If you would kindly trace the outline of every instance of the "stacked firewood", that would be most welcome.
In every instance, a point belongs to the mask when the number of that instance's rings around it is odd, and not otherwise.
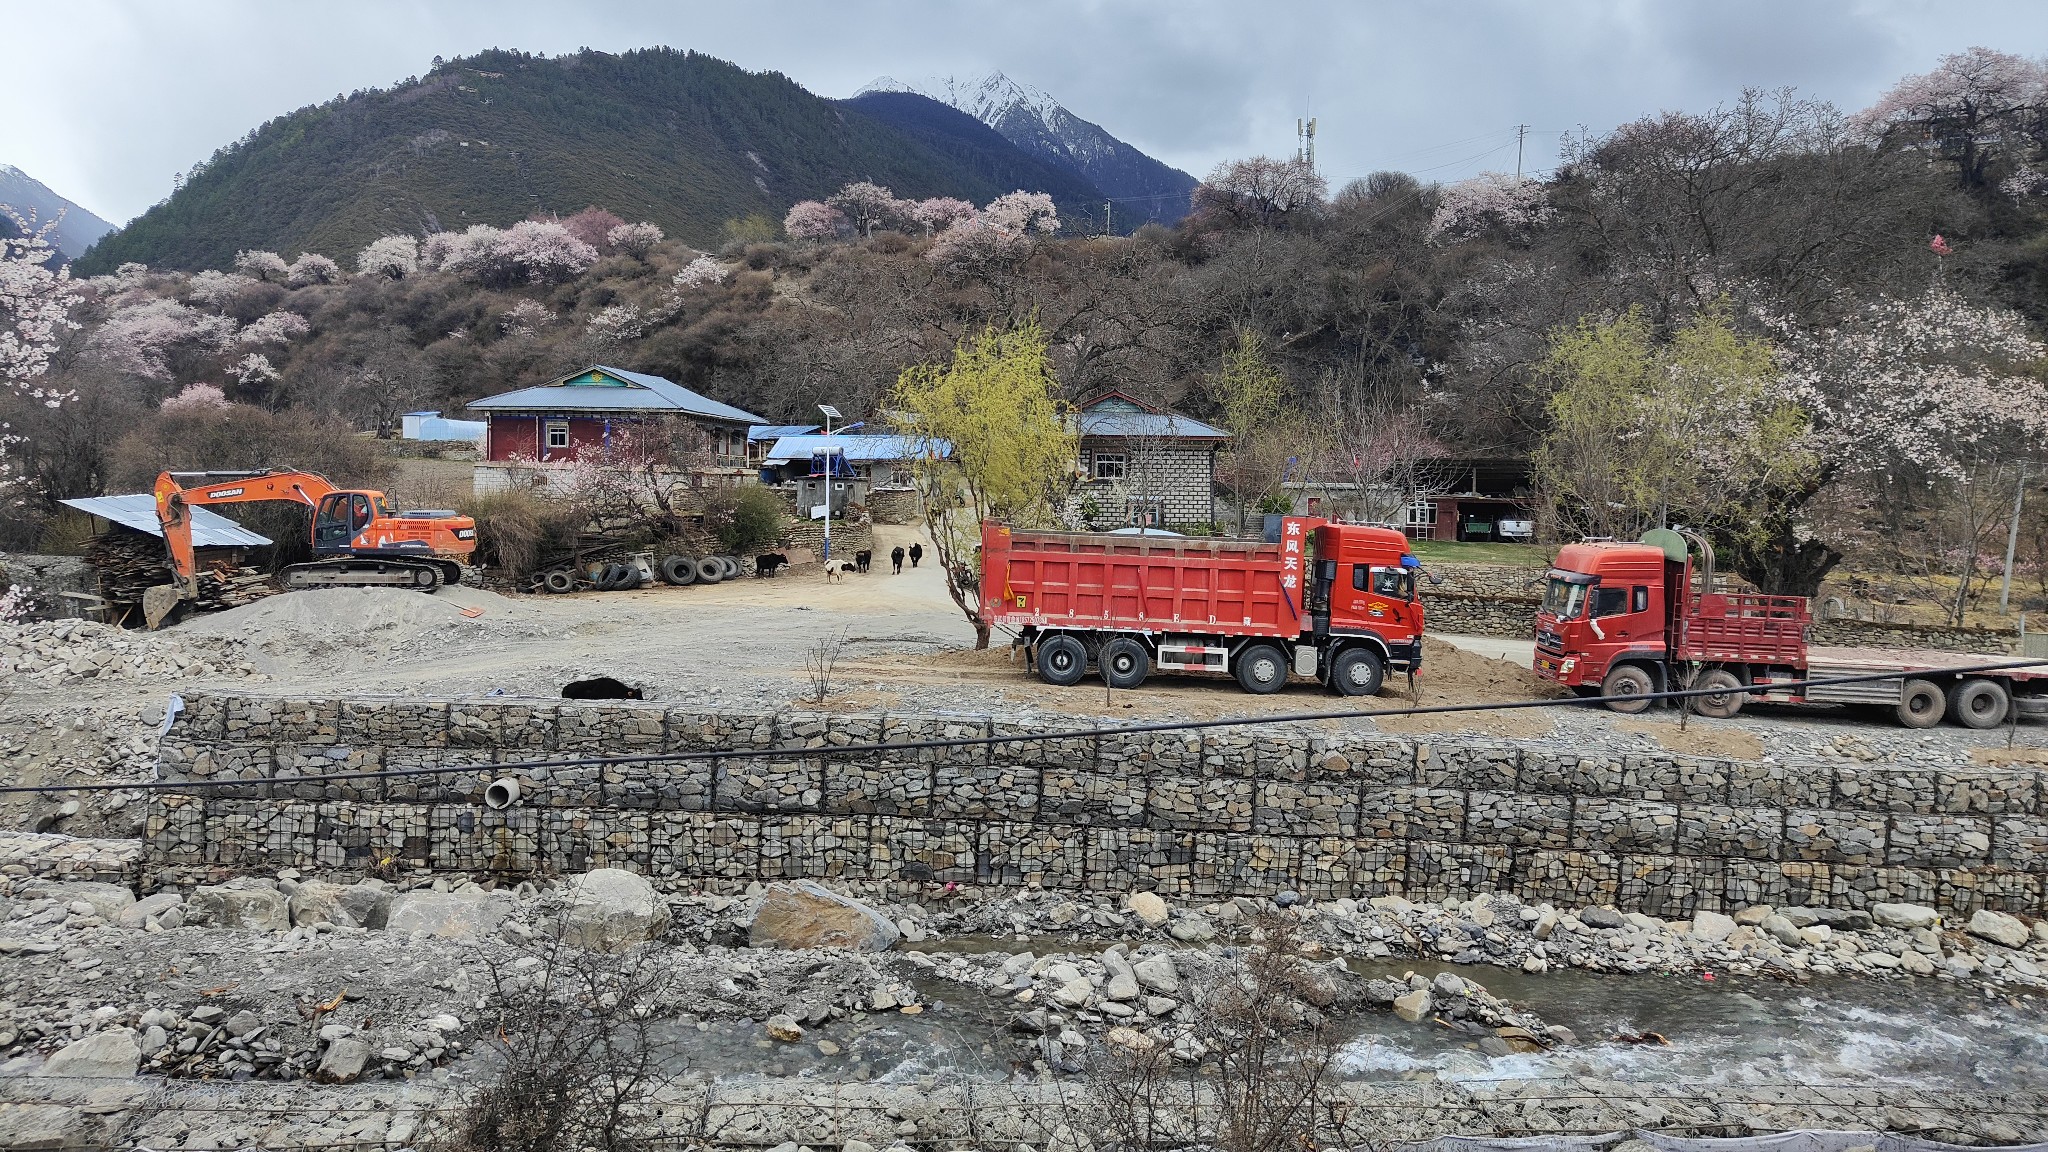
[[[116,610],[141,605],[147,588],[174,583],[164,540],[117,525],[87,541],[85,557],[96,571],[100,597]],[[235,565],[241,552],[217,549],[200,551],[199,595],[191,607],[204,612],[242,606],[277,592],[269,575],[257,568]]]

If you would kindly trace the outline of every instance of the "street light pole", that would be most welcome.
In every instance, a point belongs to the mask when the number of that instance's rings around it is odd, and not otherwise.
[[[833,465],[832,448],[828,447],[823,450],[825,464],[825,478],[823,484],[824,531],[823,536],[823,560],[829,569],[831,558],[831,546],[832,494],[835,475]],[[829,438],[832,434],[832,420],[841,416],[835,406],[819,403],[817,408],[825,417],[825,436]]]

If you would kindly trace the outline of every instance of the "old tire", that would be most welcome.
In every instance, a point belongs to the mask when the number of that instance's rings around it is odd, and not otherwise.
[[[1255,694],[1271,694],[1279,692],[1286,686],[1289,670],[1285,655],[1277,646],[1257,642],[1241,650],[1235,662],[1235,677],[1243,690]]]
[[[696,559],[696,582],[702,584],[711,585],[719,583],[725,577],[725,567],[718,557],[709,556]]]
[[[1150,655],[1143,643],[1131,637],[1120,636],[1112,639],[1104,646],[1097,659],[1098,671],[1105,683],[1113,689],[1134,689],[1140,686],[1148,676],[1150,668]]]
[[[662,580],[669,585],[679,587],[694,584],[697,578],[697,565],[694,558],[680,555],[669,555],[662,560],[660,570]]]
[[[1947,694],[1947,714],[1954,722],[1966,728],[1981,730],[1993,729],[2004,723],[2010,713],[2011,705],[2010,696],[2004,686],[1995,681],[1981,678],[1970,678],[1950,687]]]
[[[1370,648],[1352,647],[1341,652],[1336,658],[1331,669],[1330,686],[1338,694],[1344,696],[1370,696],[1378,694],[1384,678],[1384,663],[1379,654]]]
[[[1601,693],[1602,697],[1635,696],[1651,693],[1656,690],[1654,681],[1649,670],[1638,664],[1624,664],[1611,670],[1602,682]],[[1646,711],[1652,702],[1648,700],[1633,700],[1615,701],[1611,699],[1606,707],[1617,713],[1633,715]]]
[[[1060,634],[1040,641],[1036,647],[1036,664],[1040,678],[1046,683],[1061,686],[1070,686],[1080,681],[1086,673],[1087,661],[1086,649],[1076,637]]]
[[[1910,679],[1905,682],[1896,711],[1900,723],[1907,727],[1920,729],[1931,728],[1940,723],[1946,711],[1946,696],[1938,685],[1923,679]]]
[[[1713,690],[1715,694],[1692,697],[1693,707],[1699,715],[1720,719],[1734,718],[1746,702],[1746,694],[1741,691],[1742,684],[1735,675],[1725,669],[1713,669],[1700,676],[1692,686],[1697,690],[1703,691]]]
[[[739,577],[743,572],[741,566],[735,557],[728,555],[722,555],[715,558],[723,565],[723,579],[731,579]]]
[[[620,565],[623,570],[615,586],[617,590],[633,590],[642,586],[643,580],[641,571],[638,565],[633,563],[624,563]]]
[[[573,591],[576,583],[574,573],[566,569],[554,569],[544,574],[541,578],[542,585],[546,592],[553,594],[565,594]]]

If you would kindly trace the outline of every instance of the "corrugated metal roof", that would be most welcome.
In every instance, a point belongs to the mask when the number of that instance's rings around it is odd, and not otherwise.
[[[1142,439],[1229,439],[1230,433],[1189,417],[1170,413],[1156,413],[1117,407],[1080,412],[1078,419],[1079,433],[1083,436]]]
[[[61,500],[64,505],[158,537],[162,536],[154,495],[147,493]],[[205,508],[194,507],[192,522],[193,544],[197,547],[256,547],[271,544],[271,540]]]
[[[704,396],[664,378],[596,365],[547,384],[521,389],[469,402],[468,408],[487,411],[677,412],[717,420],[750,424],[765,423],[763,417]],[[594,372],[618,380],[620,384],[572,384],[568,382]]]
[[[924,456],[926,444],[930,444],[941,458],[950,458],[951,446],[947,441],[897,435],[856,435],[791,435],[778,438],[766,456],[767,463],[809,462],[818,451],[832,449],[842,453],[845,460],[851,463],[910,460]]]
[[[766,440],[772,441],[786,436],[797,436],[810,434],[819,431],[820,425],[755,425],[748,430],[747,438],[751,443]]]

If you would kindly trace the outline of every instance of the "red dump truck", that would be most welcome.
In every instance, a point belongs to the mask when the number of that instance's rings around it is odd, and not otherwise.
[[[2003,662],[1999,657],[1937,651],[1819,647],[1808,644],[1811,606],[1806,597],[1715,592],[1712,547],[1698,535],[1658,530],[1641,543],[1591,542],[1563,546],[1550,572],[1535,626],[1535,672],[1562,686],[1615,698],[1680,688],[1727,690],[1693,698],[1693,709],[1707,716],[1732,717],[1748,702],[1875,705],[1891,708],[1903,724],[1930,728],[1946,717],[1968,728],[1987,729],[2003,724],[2014,712],[2048,716],[2048,666],[1968,674],[1956,669]],[[1807,681],[1882,674],[1900,678],[1810,687]],[[1608,705],[1617,712],[1641,713],[1650,701],[1621,699]],[[1746,692],[1737,689],[1764,685],[1768,691]]]
[[[1305,517],[1283,517],[1275,541],[1208,539],[1162,534],[1081,534],[1017,531],[994,521],[983,525],[980,619],[990,626],[1016,629],[1030,665],[1047,684],[1074,685],[1094,666],[1110,687],[1135,688],[1153,671],[1233,676],[1246,692],[1279,692],[1291,675],[1313,678],[1342,695],[1374,695],[1388,669],[1414,673],[1422,666],[1423,609],[1416,596],[1417,562],[1401,532]]]

